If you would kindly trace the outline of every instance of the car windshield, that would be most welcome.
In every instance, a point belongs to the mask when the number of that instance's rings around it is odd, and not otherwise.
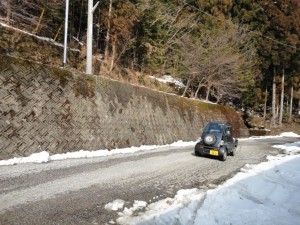
[[[204,132],[210,133],[215,132],[220,132],[221,134],[222,130],[222,125],[217,123],[210,123],[205,127]]]

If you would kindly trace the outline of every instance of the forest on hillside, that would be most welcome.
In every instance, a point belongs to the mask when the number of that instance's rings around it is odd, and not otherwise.
[[[283,118],[291,119],[293,111],[300,107],[300,4],[299,0],[166,0],[100,0],[93,17],[93,52],[94,56],[108,74],[120,69],[124,69],[154,76],[170,75],[183,80],[185,87],[181,94],[188,97],[199,98],[221,103],[232,103],[239,107],[264,110],[264,116],[270,107],[271,121],[272,127],[282,123]],[[12,26],[46,37],[51,38],[55,41],[63,43],[64,37],[63,33],[65,13],[65,1],[57,0],[1,0],[0,7],[0,13],[1,21]],[[86,52],[87,14],[88,0],[69,0],[68,44],[72,47],[79,47],[82,52]]]

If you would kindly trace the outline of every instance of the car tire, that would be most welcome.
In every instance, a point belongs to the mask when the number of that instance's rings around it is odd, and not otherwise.
[[[215,144],[216,140],[217,140],[215,135],[210,133],[209,133],[205,135],[203,139],[204,143],[208,145],[211,145]]]
[[[194,152],[195,156],[200,157],[202,155],[197,151],[195,150]]]
[[[231,156],[235,156],[236,148],[235,146],[232,150],[231,155]]]
[[[227,154],[227,149],[224,149],[224,152],[220,159],[222,160],[220,161],[226,161],[228,153]]]
[[[199,147],[200,143],[197,143],[195,147],[194,152],[195,156],[200,157],[201,155],[201,153],[197,151],[197,148],[199,148],[198,145]]]

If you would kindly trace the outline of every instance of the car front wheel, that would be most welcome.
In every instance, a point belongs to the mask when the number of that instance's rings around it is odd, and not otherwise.
[[[226,161],[228,153],[227,154],[227,149],[224,149],[223,153],[220,159],[222,160],[220,161]]]
[[[197,150],[197,148],[199,148],[200,143],[197,143],[195,147],[195,148],[194,152],[195,156],[201,156],[201,155]]]
[[[194,152],[195,156],[200,157],[202,155],[197,151],[195,150]]]

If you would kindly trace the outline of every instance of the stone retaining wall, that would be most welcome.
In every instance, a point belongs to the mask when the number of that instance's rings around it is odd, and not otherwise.
[[[156,91],[146,88],[119,82],[97,76],[91,76],[43,65],[6,56],[0,56],[0,129],[1,133],[0,140],[0,160],[14,157],[27,156],[33,153],[45,150],[52,154],[73,151],[121,148],[125,147],[156,144],[160,145],[174,142],[179,140],[188,141],[195,141],[199,135],[200,129],[209,121],[215,120],[222,121],[230,121],[233,125],[234,133],[239,136],[245,127],[238,114],[231,108],[218,105],[208,104]]]

